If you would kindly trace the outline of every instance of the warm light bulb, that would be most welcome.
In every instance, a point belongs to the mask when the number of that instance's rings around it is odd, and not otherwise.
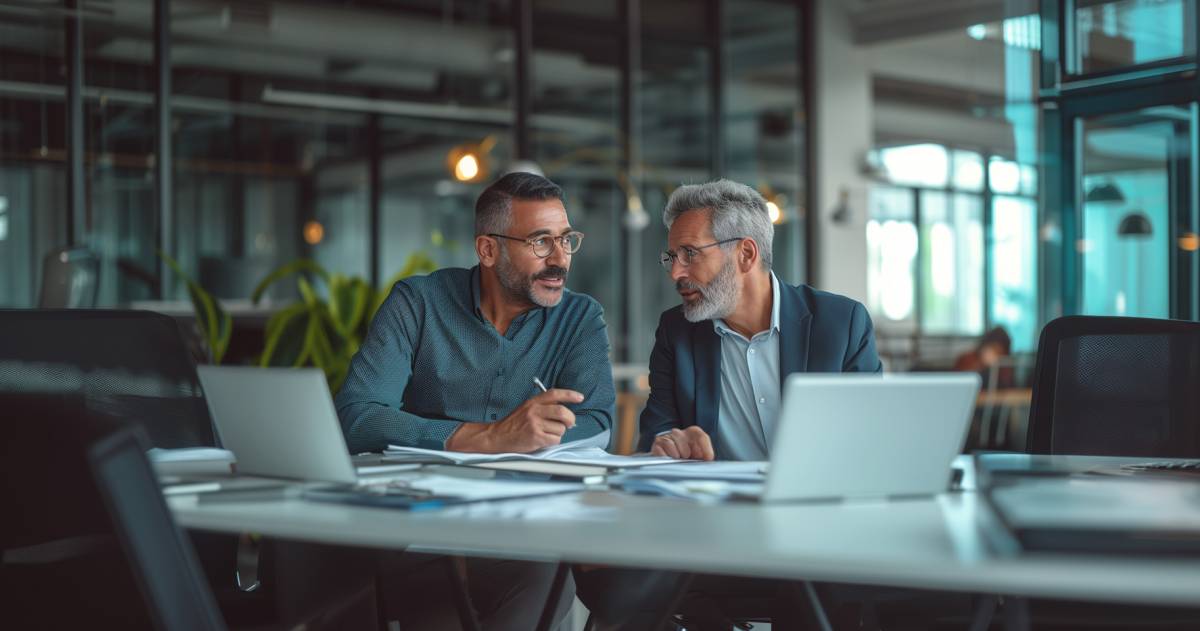
[[[459,181],[466,182],[476,178],[479,174],[480,169],[478,160],[474,154],[470,153],[466,153],[456,161],[454,169],[454,175]]]
[[[777,224],[781,223],[783,216],[781,209],[774,201],[767,201],[766,204],[769,218],[773,224]]]
[[[315,245],[323,241],[324,231],[323,225],[319,221],[312,220],[305,223],[303,230],[303,235],[306,242],[310,245]]]
[[[1194,252],[1200,249],[1200,235],[1189,232],[1190,233],[1185,233],[1178,238],[1178,247],[1189,252]]]

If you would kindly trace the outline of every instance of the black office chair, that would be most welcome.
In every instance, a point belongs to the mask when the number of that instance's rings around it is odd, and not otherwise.
[[[152,447],[171,448],[216,445],[216,437],[195,369],[195,359],[177,322],[169,316],[145,311],[63,309],[59,310],[0,310],[0,393],[20,393],[51,398],[64,394],[78,399],[82,411],[76,416],[103,417],[144,430]],[[190,534],[228,623],[236,627],[265,625],[275,622],[304,622],[311,626],[338,626],[338,619],[376,617],[373,586],[374,558],[369,552],[290,542],[266,541],[260,548],[251,538],[209,533]],[[42,453],[52,453],[57,447],[45,440]],[[2,416],[14,419],[6,408]],[[261,576],[263,586],[255,589]]]
[[[38,304],[40,308],[93,308],[96,304],[99,281],[99,259],[92,251],[81,247],[67,247],[50,252],[43,259],[41,284]]]
[[[1200,323],[1183,321],[1124,317],[1066,316],[1047,323],[1040,336],[1026,445],[1029,454],[1053,454],[1200,458]],[[1039,627],[1072,628],[1200,628],[1200,614],[1197,610],[1090,604],[1041,599],[1030,601],[1026,615]]]
[[[165,315],[143,311],[63,309],[55,310],[0,310],[0,390],[19,392],[61,392],[82,395],[88,409],[143,427],[154,447],[169,448],[216,445],[214,431],[195,370],[195,361],[184,341],[184,336],[175,320]]]
[[[151,466],[145,455],[146,442],[137,431],[125,429],[101,441],[90,449],[89,460],[94,479],[127,560],[132,568],[156,628],[165,631],[223,631],[225,626],[189,541],[174,523]]]
[[[1048,322],[1040,337],[1026,445],[1029,453],[1161,457],[1200,457],[1200,351],[1200,322],[1114,317],[1070,316]]]

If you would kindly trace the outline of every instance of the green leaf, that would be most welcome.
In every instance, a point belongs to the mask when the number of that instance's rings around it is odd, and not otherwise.
[[[232,317],[223,309],[219,301],[192,279],[172,257],[159,250],[156,254],[165,261],[175,275],[185,283],[191,300],[197,323],[202,330],[214,364],[220,363],[228,347],[232,333]]]
[[[333,348],[327,326],[330,322],[323,309],[319,308],[310,312],[308,327],[306,333],[307,345],[311,350],[310,355],[314,365],[326,371],[336,360],[336,354]]]
[[[279,280],[292,275],[306,272],[315,274],[328,284],[329,280],[329,273],[318,263],[310,259],[298,259],[281,266],[269,273],[255,288],[252,294],[252,303],[257,304],[268,287]]]
[[[371,288],[366,282],[359,278],[349,278],[341,275],[335,274],[330,285],[330,311],[332,323],[340,335],[347,340],[354,337],[360,322],[366,314],[368,305],[371,298]]]
[[[303,303],[296,303],[281,310],[270,317],[265,328],[265,346],[259,361],[259,366],[297,365],[307,354],[304,347],[306,343],[305,332],[308,325],[309,307]]]
[[[320,299],[312,285],[307,279],[300,277],[297,282],[303,302],[311,309],[316,307],[320,303]]]

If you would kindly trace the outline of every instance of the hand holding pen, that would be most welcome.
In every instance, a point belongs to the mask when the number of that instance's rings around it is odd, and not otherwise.
[[[575,425],[575,414],[565,405],[581,403],[585,398],[581,393],[571,390],[547,387],[535,376],[532,383],[541,391],[527,400],[506,417],[493,423],[465,423],[445,442],[448,450],[493,453],[513,452],[524,453],[559,444],[564,433]]]

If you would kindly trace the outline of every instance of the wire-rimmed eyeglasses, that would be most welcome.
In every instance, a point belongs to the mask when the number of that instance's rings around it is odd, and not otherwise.
[[[520,238],[489,232],[487,236],[521,242],[527,244],[538,258],[545,258],[551,255],[556,241],[566,254],[574,254],[580,249],[584,234],[575,230],[559,236],[544,235],[527,238]]]
[[[684,267],[688,267],[695,258],[699,256],[701,250],[728,243],[741,240],[745,237],[739,237],[722,240],[702,246],[682,246],[678,248],[679,252],[668,250],[663,251],[660,256],[660,261],[665,269],[671,270],[676,260]]]

